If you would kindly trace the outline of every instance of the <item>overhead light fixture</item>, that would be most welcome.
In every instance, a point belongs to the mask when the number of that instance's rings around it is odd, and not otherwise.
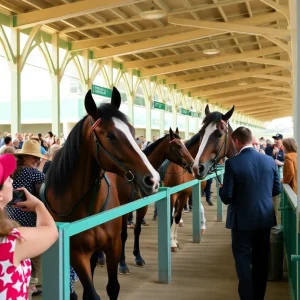
[[[154,2],[152,0],[152,4],[150,10],[145,11],[141,13],[140,12],[140,17],[144,19],[151,20],[161,19],[162,18],[166,16],[167,14],[166,12],[156,7],[155,6]]]
[[[207,55],[215,55],[220,53],[220,49],[212,48],[208,49],[203,50],[203,53]]]

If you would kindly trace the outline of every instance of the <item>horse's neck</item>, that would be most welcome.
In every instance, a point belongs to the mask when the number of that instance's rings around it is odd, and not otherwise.
[[[169,143],[166,147],[166,140],[164,140],[158,145],[153,150],[147,157],[152,166],[157,170],[162,164],[167,158],[168,160]],[[165,149],[167,148],[168,150]]]
[[[100,175],[102,171],[102,170],[98,165],[89,149],[87,147],[86,149],[82,149],[81,152],[80,157],[78,161],[78,165],[76,170],[74,173],[74,184],[76,181],[76,185],[75,183],[72,188],[75,188],[82,197],[82,191],[86,191],[95,181]]]
[[[189,148],[188,149],[192,157],[195,159],[199,149],[200,145],[200,141],[196,143]]]
[[[234,145],[232,140],[231,135],[233,131],[231,127],[229,127],[229,136],[228,134],[229,145],[227,150],[226,157],[229,158],[234,157],[237,153],[237,151]]]

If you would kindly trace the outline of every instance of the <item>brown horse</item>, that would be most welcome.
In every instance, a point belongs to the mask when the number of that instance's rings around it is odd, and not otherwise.
[[[167,159],[178,165],[182,172],[185,170],[192,174],[191,166],[194,161],[178,134],[179,132],[177,128],[175,134],[170,127],[169,133],[151,144],[143,151],[155,169],[159,168],[163,162]],[[133,253],[135,257],[136,266],[144,266],[145,262],[140,253],[139,239],[140,237],[142,222],[147,212],[148,206],[141,208],[136,211],[136,222],[134,230],[134,248]],[[120,203],[121,205],[140,198],[138,194],[135,193],[133,187],[128,184],[121,176],[117,176],[117,185],[123,188],[118,188],[118,192]],[[120,260],[119,271],[120,274],[129,274],[129,270],[126,264],[125,257],[125,245],[127,238],[127,227],[128,215],[124,215],[122,219],[122,230],[121,234],[122,246],[122,252]]]
[[[118,110],[122,101],[119,93],[114,87],[110,104],[102,104],[97,108],[90,91],[85,96],[85,107],[88,115],[76,124],[67,139],[63,148],[56,154],[46,180],[46,195],[48,208],[57,222],[72,222],[98,213],[119,206],[115,180],[111,177],[111,185],[104,171],[113,172],[133,182],[142,195],[149,195],[157,192],[159,185],[159,174],[154,169],[136,143],[134,139],[134,129],[129,123],[126,116]],[[70,243],[70,254],[71,264],[79,277],[84,289],[83,300],[99,300],[100,298],[94,287],[93,280],[93,275],[97,259],[96,251],[104,251],[106,255],[108,276],[107,293],[111,300],[117,299],[120,287],[118,280],[118,265],[121,252],[121,241],[120,237],[121,225],[121,218],[117,218],[100,226],[95,227],[72,237]]]
[[[194,158],[201,157],[198,155],[202,147],[202,143],[205,142],[207,146],[219,153],[213,156],[214,161],[214,165],[218,163],[220,159],[226,156],[231,157],[235,155],[236,151],[232,143],[231,136],[232,130],[228,122],[233,113],[233,109],[232,109],[224,115],[219,112],[210,113],[208,105],[207,105],[205,110],[206,116],[203,121],[202,127],[198,133],[193,136],[190,140],[186,142],[186,146]],[[192,188],[188,188],[172,195],[171,196],[171,212],[175,208],[176,203],[176,210],[174,215],[175,223],[173,223],[173,215],[171,218],[171,222],[172,226],[171,231],[171,248],[172,252],[177,252],[179,245],[177,241],[177,232],[179,223],[182,215],[182,211],[187,200],[192,195]],[[177,166],[172,163],[170,163],[166,171],[166,174],[164,180],[164,186],[172,187],[189,181],[195,178],[190,174],[180,174],[180,171]],[[217,132],[214,132],[213,137],[208,140],[204,141],[203,137],[207,138],[205,134],[207,128],[216,127],[217,125]],[[200,178],[199,171],[200,170],[195,167],[197,164],[195,160],[193,168],[196,179],[203,179],[212,168],[208,169],[206,173],[202,173]],[[201,190],[203,190],[205,186],[205,182],[201,182]],[[224,123],[229,125],[225,128]]]

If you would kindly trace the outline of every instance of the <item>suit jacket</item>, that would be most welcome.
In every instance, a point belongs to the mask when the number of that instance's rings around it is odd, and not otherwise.
[[[276,225],[276,221],[272,197],[281,193],[281,185],[275,162],[270,156],[264,155],[258,152],[253,147],[242,149],[240,154],[226,161],[225,166],[225,170],[223,186],[219,192],[222,202],[229,205],[227,213],[226,227],[230,229],[239,230],[252,230],[262,228],[269,228]]]
[[[290,152],[292,153],[287,153],[285,156],[285,163],[283,167],[283,183],[288,184],[289,184],[295,193],[297,194],[297,153],[295,152]]]

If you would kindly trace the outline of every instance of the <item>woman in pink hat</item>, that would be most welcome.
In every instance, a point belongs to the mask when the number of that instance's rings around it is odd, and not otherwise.
[[[32,195],[24,188],[17,189],[24,195],[19,200],[23,202],[10,202],[13,198],[13,179],[10,177],[16,168],[16,158],[10,154],[5,154],[0,157],[0,299],[28,299],[28,291],[31,272],[31,265],[30,258],[38,256],[48,249],[58,239],[58,234],[55,222],[41,201]],[[36,213],[37,218],[36,227],[22,227],[15,221],[8,218],[4,209],[7,205],[12,205],[17,206],[24,211],[32,211]]]

